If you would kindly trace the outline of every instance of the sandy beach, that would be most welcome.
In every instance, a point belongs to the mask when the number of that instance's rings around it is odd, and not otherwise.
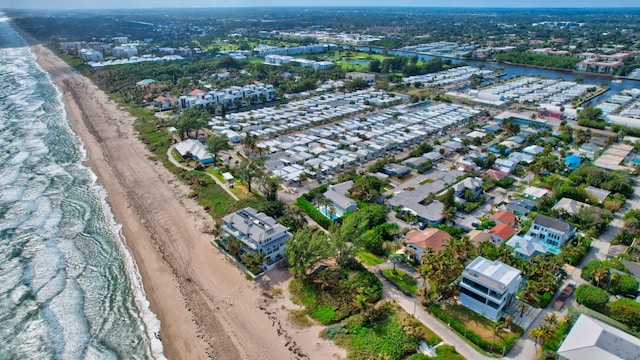
[[[282,287],[286,291],[287,274],[282,271],[266,277],[260,283],[246,280],[244,274],[229,260],[210,244],[212,237],[205,232],[213,227],[213,221],[202,208],[185,195],[190,191],[160,164],[149,159],[150,154],[136,137],[132,125],[134,120],[127,112],[122,110],[88,79],[78,74],[50,50],[38,44],[26,34],[21,33],[30,43],[41,67],[51,74],[52,79],[61,91],[72,128],[81,137],[87,152],[87,163],[96,174],[100,183],[108,191],[108,200],[138,267],[151,308],[161,322],[161,336],[165,356],[170,359],[332,359],[344,357],[344,351],[318,336],[319,326],[298,329],[287,321],[288,310],[296,307],[285,297],[273,299],[267,294],[270,286]]]

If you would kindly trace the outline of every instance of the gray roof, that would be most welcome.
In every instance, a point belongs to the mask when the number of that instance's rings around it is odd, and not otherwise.
[[[472,178],[473,177],[468,177],[453,185],[453,190],[457,193],[466,189],[470,189],[474,190],[479,187],[482,187],[483,182],[481,178],[476,177]]]
[[[330,185],[323,195],[332,201],[343,209],[346,209],[350,206],[358,204],[352,199],[346,197],[346,194],[353,185],[353,180],[348,181],[334,185]]]
[[[591,186],[589,186],[585,188],[585,192],[589,195],[597,198],[600,203],[604,202],[604,201],[608,196],[612,192],[598,188]]]
[[[555,230],[563,233],[567,231],[567,230],[571,231],[575,228],[573,226],[561,220],[551,218],[541,214],[538,214],[534,220],[534,224],[536,224],[546,228]]]
[[[259,213],[252,208],[248,207],[227,215],[223,219],[224,225],[233,231],[234,235],[244,242],[253,244],[254,249],[272,241],[283,237],[287,238],[291,236],[287,228],[280,224],[276,223],[274,219],[263,213]]]
[[[566,212],[574,215],[578,213],[581,209],[586,208],[590,208],[591,205],[582,202],[567,198],[561,198],[553,207],[554,210],[562,210]]]
[[[557,352],[563,358],[570,360],[636,360],[640,359],[640,339],[612,326],[583,314],[578,319],[561,345]]]
[[[488,284],[495,288],[504,289],[511,284],[513,280],[520,276],[520,271],[517,269],[497,260],[492,261],[480,256],[479,256],[466,266],[463,275],[481,282],[481,283]]]
[[[506,242],[506,246],[513,248],[516,252],[524,255],[527,257],[531,257],[537,252],[543,254],[547,252],[546,248],[541,241],[535,239],[528,235],[523,236],[518,235],[514,236]]]

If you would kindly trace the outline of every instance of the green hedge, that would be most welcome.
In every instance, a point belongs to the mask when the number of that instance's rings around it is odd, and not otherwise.
[[[519,336],[512,336],[501,342],[497,342],[493,344],[471,330],[467,329],[464,325],[444,312],[438,305],[432,305],[428,308],[434,315],[446,323],[461,335],[466,333],[466,338],[479,347],[486,351],[496,351],[496,349],[505,349],[505,353],[509,351],[516,341]]]
[[[602,311],[608,302],[609,300],[609,295],[606,291],[595,286],[584,284],[580,284],[577,288],[575,292],[575,296],[577,301],[581,304],[597,311]]]
[[[325,229],[329,229],[331,225],[332,221],[323,214],[310,202],[303,195],[296,200],[296,204],[316,222]]]
[[[608,306],[609,313],[612,318],[628,326],[637,331],[640,326],[640,303],[630,299],[625,298],[621,298],[612,302]]]

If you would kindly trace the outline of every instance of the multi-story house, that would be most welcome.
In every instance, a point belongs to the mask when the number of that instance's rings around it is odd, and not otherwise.
[[[466,202],[467,194],[468,189],[473,194],[472,198],[475,199],[483,195],[483,187],[482,189],[483,182],[481,178],[475,177],[468,177],[453,185],[452,187],[455,193],[456,201],[462,203]]]
[[[538,214],[532,223],[527,235],[531,236],[535,240],[541,240],[551,253],[560,253],[560,247],[567,243],[574,236],[576,231],[575,227],[561,220],[552,218],[539,214]]]
[[[241,249],[241,253],[247,252],[265,255],[265,265],[263,267],[267,268],[274,263],[283,258],[284,254],[285,242],[291,235],[286,227],[280,224],[276,223],[274,219],[263,213],[259,213],[252,208],[248,207],[227,215],[223,219],[223,223],[221,229],[220,241],[224,244],[230,239],[235,239],[240,241],[242,245]]]
[[[509,305],[521,281],[520,271],[510,266],[496,260],[492,261],[482,257],[476,257],[465,269],[462,274],[462,280],[460,283],[460,289],[459,302],[466,307],[494,321],[500,320],[504,314],[504,308]]]

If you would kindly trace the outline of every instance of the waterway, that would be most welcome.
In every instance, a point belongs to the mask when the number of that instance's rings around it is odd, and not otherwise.
[[[602,102],[623,90],[633,88],[640,88],[640,80],[621,79],[617,80],[612,76],[597,74],[582,73],[569,71],[546,69],[482,61],[458,59],[443,57],[439,58],[447,59],[456,64],[464,63],[473,66],[501,70],[505,75],[502,79],[518,76],[531,76],[555,79],[561,79],[569,81],[580,81],[585,84],[591,84],[609,87],[610,90],[582,105],[594,104]],[[406,56],[410,57],[415,56],[422,60],[432,60],[439,57],[435,56],[400,50],[386,50],[388,54],[399,56]],[[355,49],[359,51],[381,53],[386,49],[378,47],[356,46]]]

